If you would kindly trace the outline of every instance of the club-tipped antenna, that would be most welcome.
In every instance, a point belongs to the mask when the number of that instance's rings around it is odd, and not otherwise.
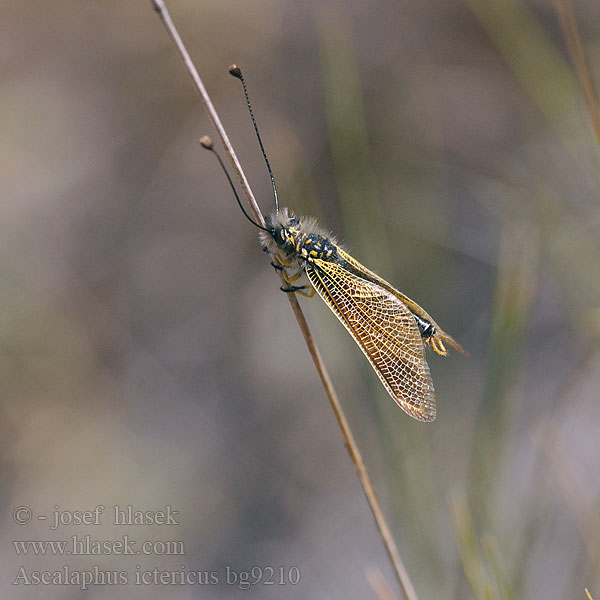
[[[253,112],[249,98],[246,83],[240,67],[234,64],[229,67],[229,73],[241,81],[247,105],[259,144],[268,172],[271,182],[273,191],[276,214],[279,212],[279,207],[277,191],[272,170],[263,145],[261,138]]]
[[[205,135],[199,140],[202,147],[210,151],[217,159],[229,183],[238,204],[245,217],[254,225],[261,230],[269,232],[269,230],[255,222],[247,213],[241,201],[230,176],[220,156],[215,149],[212,141],[210,137]]]

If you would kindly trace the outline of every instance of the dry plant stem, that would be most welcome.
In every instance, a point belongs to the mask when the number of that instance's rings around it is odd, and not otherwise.
[[[416,592],[409,577],[382,511],[371,480],[332,383],[313,338],[303,313],[294,294],[288,294],[295,315],[316,368],[345,441],[346,447],[355,465],[365,495],[370,507],[399,583],[407,600],[417,600]]]
[[[371,566],[366,568],[366,577],[370,584],[378,600],[397,600],[397,598],[378,568],[374,566]]]
[[[382,511],[360,452],[351,431],[338,398],[295,294],[287,294],[293,311],[310,353],[343,436],[348,451],[355,465],[362,486],[399,583],[407,600],[417,600],[417,595],[402,561],[398,550]],[[165,4],[162,0],[152,0],[152,4],[158,13],[175,44],[191,77],[199,92],[211,119],[223,144],[254,215],[259,223],[264,225],[264,218],[258,206],[225,130],[195,67],[171,19]]]
[[[163,0],[151,0],[154,8],[160,17],[175,45],[207,109],[210,118],[221,140],[252,211],[258,223],[264,227],[265,222],[249,184],[218,115],[190,56],[171,18],[167,8]]]
[[[554,3],[568,48],[578,79],[583,90],[593,128],[599,145],[600,145],[600,113],[599,106],[592,78],[583,47],[574,15],[572,5],[570,0],[555,0]]]

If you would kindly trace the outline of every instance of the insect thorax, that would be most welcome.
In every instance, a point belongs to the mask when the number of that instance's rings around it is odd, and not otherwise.
[[[288,213],[287,209],[282,209],[281,213],[273,215],[267,219],[267,232],[261,234],[261,239],[269,251],[278,253],[285,259],[290,259],[298,262],[300,266],[315,259],[319,259],[333,262],[338,260],[337,247],[336,241],[319,228],[314,219],[302,220]]]
[[[313,259],[319,259],[334,262],[337,258],[337,247],[329,238],[324,235],[316,233],[309,233],[304,235],[299,235],[296,240],[295,249],[297,254],[304,259],[310,261]]]

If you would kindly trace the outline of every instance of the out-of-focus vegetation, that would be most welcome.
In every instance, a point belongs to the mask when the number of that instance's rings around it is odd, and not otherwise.
[[[18,568],[41,570],[102,568],[128,572],[129,585],[89,588],[85,597],[141,597],[372,598],[373,564],[393,586],[387,559],[319,383],[279,285],[215,163],[197,142],[211,125],[150,3],[7,2],[5,8],[1,133],[3,195],[0,276],[2,531],[2,598],[60,598],[82,594],[76,586],[14,586]],[[284,206],[318,217],[364,262],[426,308],[472,355],[429,358],[438,396],[438,420],[432,424],[416,423],[395,406],[348,335],[318,300],[302,301],[391,523],[404,561],[420,598],[573,599],[600,596],[600,206],[599,149],[584,96],[552,3],[502,1],[251,3],[174,0],[168,2],[266,213],[271,209],[270,188],[238,85],[226,73],[233,61],[243,67]],[[16,556],[12,539],[69,539],[74,534],[102,539],[184,540],[186,556]],[[15,506],[30,506],[35,514],[92,509],[100,503],[108,508],[102,526],[49,528],[42,520],[19,526],[12,517]],[[297,566],[303,575],[298,585],[256,585],[243,592],[225,582],[226,565],[239,572],[257,566]],[[213,585],[135,586],[136,564],[142,569],[216,571],[220,582]],[[116,504],[154,511],[170,505],[179,512],[180,526],[114,527],[110,510]],[[573,6],[593,80],[599,65],[600,8],[590,0]]]

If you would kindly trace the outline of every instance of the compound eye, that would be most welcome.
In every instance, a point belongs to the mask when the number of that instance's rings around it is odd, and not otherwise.
[[[280,231],[280,237],[282,241],[286,241],[287,239],[287,233],[285,229],[283,228],[281,228]]]

